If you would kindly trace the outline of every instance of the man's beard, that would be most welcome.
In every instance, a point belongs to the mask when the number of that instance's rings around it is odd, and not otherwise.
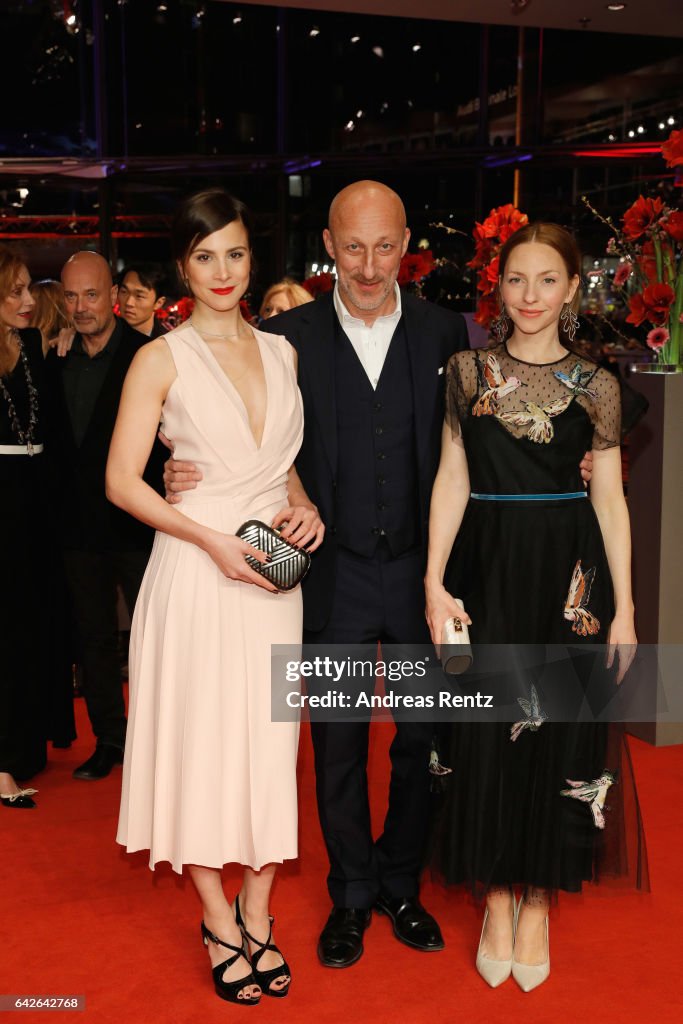
[[[344,294],[350,298],[356,308],[365,312],[372,312],[381,306],[394,289],[395,279],[388,279],[384,282],[385,286],[376,298],[369,297],[357,296],[340,276],[339,281],[340,287]],[[348,279],[350,284],[357,283],[357,279],[352,278]]]

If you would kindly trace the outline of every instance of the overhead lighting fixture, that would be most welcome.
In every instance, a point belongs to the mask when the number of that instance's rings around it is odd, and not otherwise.
[[[412,46],[412,50],[415,54],[421,50],[421,44],[417,43]]]
[[[359,42],[361,37],[357,35],[351,37],[350,41],[353,45]]]
[[[316,37],[320,34],[320,31],[316,26],[309,31],[309,35],[312,39]]]
[[[675,119],[673,116],[669,116],[667,120],[667,124],[671,126],[675,124]]]
[[[634,138],[635,136],[635,131],[633,130],[629,130],[628,135],[629,138]]]
[[[637,133],[639,134],[643,134],[645,131],[645,129],[643,125],[639,125],[637,128]]]
[[[355,128],[355,124],[353,120],[349,120],[344,127],[344,131],[350,132],[354,130]]]
[[[382,47],[380,46],[376,46],[372,48],[373,55],[374,54],[380,59],[384,57],[384,52]]]
[[[237,14],[237,15],[233,17],[232,22],[234,25],[238,25],[242,22],[242,18],[241,14]]]
[[[627,3],[608,3],[606,6],[607,10],[611,12],[621,12],[627,7]]]

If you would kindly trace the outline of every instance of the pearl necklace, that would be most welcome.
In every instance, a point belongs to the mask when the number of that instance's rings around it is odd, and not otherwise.
[[[31,376],[29,364],[23,343],[17,331],[13,331],[19,350],[20,357],[24,371],[27,386],[29,401],[29,418],[27,427],[25,431],[21,427],[11,395],[0,377],[0,393],[7,404],[12,429],[22,445],[26,445],[29,457],[34,454],[34,432],[37,425],[38,403],[38,395]]]

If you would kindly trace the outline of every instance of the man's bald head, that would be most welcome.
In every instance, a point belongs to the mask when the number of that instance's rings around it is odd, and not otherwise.
[[[368,207],[379,209],[390,216],[396,217],[401,229],[406,230],[406,215],[403,202],[396,192],[382,183],[370,180],[362,180],[351,184],[340,191],[333,199],[329,209],[328,224],[330,231],[334,234],[334,224],[339,225],[352,216],[360,214]]]
[[[348,186],[335,196],[329,211],[329,226],[323,233],[324,242],[328,253],[336,264],[339,291],[348,312],[370,325],[379,316],[390,313],[395,307],[395,285],[401,258],[407,249],[410,233],[406,226],[405,208],[399,196],[384,184],[373,181],[359,181]]]
[[[98,253],[87,250],[82,250],[72,255],[66,262],[62,270],[62,283],[66,277],[70,279],[75,271],[81,275],[86,274],[99,279],[104,287],[111,288],[113,283],[111,269],[107,261]]]
[[[77,330],[84,338],[89,338],[96,346],[103,337],[106,343],[115,325],[115,317],[113,311],[117,290],[113,285],[111,270],[106,260],[99,254],[85,250],[76,253],[69,258],[62,269],[61,276],[67,308]]]

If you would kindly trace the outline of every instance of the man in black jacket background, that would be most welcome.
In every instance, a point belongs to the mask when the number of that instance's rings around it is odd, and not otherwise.
[[[75,778],[92,780],[104,778],[122,758],[126,725],[118,649],[117,584],[121,589],[131,615],[151,547],[153,531],[111,504],[105,497],[105,468],[124,378],[137,349],[148,339],[113,314],[117,295],[108,263],[97,253],[82,251],[69,258],[61,273],[67,307],[77,332],[70,350],[63,359],[53,349],[46,362],[51,461],[66,572],[82,646],[83,692],[97,744],[95,753],[74,771]],[[160,490],[164,448],[156,444],[146,471],[148,482]]]

